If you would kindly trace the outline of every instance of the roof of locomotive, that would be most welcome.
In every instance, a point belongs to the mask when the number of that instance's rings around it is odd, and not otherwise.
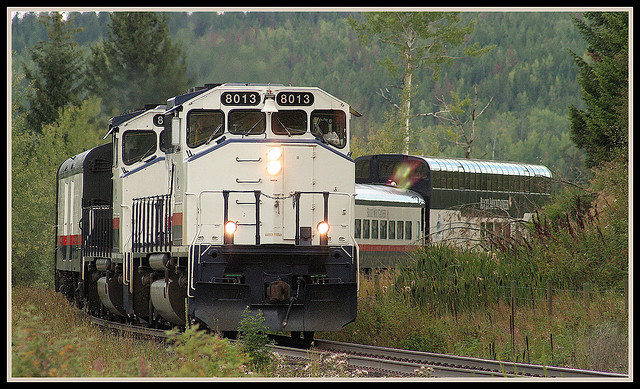
[[[425,206],[425,201],[419,193],[411,190],[403,189],[388,185],[378,184],[355,184],[356,202],[366,201],[367,202],[378,202],[400,204],[422,207]]]
[[[58,169],[57,175],[58,179],[69,176],[74,174],[83,173],[85,167],[95,168],[95,166],[85,166],[85,161],[100,160],[108,161],[108,171],[110,171],[111,160],[109,159],[112,148],[111,143],[106,143],[85,151],[81,153],[68,158],[62,163]]]
[[[318,87],[310,86],[298,86],[269,83],[255,83],[229,82],[231,83],[211,84],[206,84],[203,86],[192,88],[184,94],[173,97],[167,100],[166,110],[167,113],[177,108],[188,101],[193,99],[213,89],[221,87],[229,87],[233,88],[244,87],[281,88],[310,89],[314,89],[322,92],[334,99],[340,100]],[[363,116],[349,105],[349,112],[357,117]]]

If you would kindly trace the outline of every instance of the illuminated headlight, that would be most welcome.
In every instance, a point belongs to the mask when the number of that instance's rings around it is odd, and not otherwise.
[[[273,147],[275,148],[272,148],[268,151],[267,156],[268,160],[271,161],[279,160],[282,154],[282,150],[278,147]]]
[[[232,235],[236,232],[237,228],[237,224],[233,221],[228,221],[225,225],[225,230],[226,234],[231,235]]]
[[[329,230],[329,224],[325,221],[321,221],[323,222],[318,223],[317,228],[318,233],[321,235],[326,235]]]
[[[267,154],[267,172],[271,175],[275,175],[279,174],[282,169],[282,163],[280,159],[282,155],[282,150],[278,147],[274,147],[269,150]]]
[[[282,166],[280,161],[269,161],[267,165],[267,170],[270,175],[274,175],[278,174],[281,170]]]

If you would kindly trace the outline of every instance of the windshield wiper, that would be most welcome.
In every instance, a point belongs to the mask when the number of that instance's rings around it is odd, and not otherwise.
[[[277,119],[278,121],[283,128],[287,133],[290,138],[292,135],[290,131],[288,130],[287,126],[283,123],[282,122],[278,117]]]
[[[218,125],[218,126],[212,133],[205,142],[205,145],[209,144],[214,137],[217,133],[220,128],[222,127],[222,123]]]
[[[249,134],[262,120],[262,118],[260,119],[250,128],[242,135],[245,136]]]

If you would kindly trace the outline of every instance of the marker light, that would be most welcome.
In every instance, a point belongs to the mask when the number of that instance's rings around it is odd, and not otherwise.
[[[237,229],[237,224],[233,221],[228,221],[225,225],[225,230],[226,234],[231,235],[233,235]]]
[[[276,175],[280,172],[282,168],[282,164],[280,160],[282,155],[282,151],[279,147],[274,147],[269,150],[267,154],[267,172],[271,175]]]
[[[329,229],[329,224],[325,221],[321,221],[323,222],[318,223],[317,227],[317,231],[318,231],[320,235],[326,235]]]

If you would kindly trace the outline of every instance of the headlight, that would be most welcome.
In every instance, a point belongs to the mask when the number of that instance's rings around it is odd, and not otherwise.
[[[281,170],[282,166],[280,161],[276,160],[277,161],[269,161],[267,165],[267,170],[270,175],[277,175]]]
[[[276,175],[280,173],[282,169],[282,163],[280,159],[282,155],[282,150],[278,147],[274,147],[269,150],[267,154],[267,172],[271,175]]]
[[[317,228],[318,233],[321,235],[326,235],[329,230],[329,224],[325,221],[321,221],[323,222],[318,223]]]
[[[237,224],[233,221],[228,221],[225,225],[225,233],[229,235],[233,235],[237,229]]]
[[[280,158],[282,154],[282,150],[278,147],[274,147],[269,150],[267,154],[267,157],[269,161],[274,161],[280,159]]]

